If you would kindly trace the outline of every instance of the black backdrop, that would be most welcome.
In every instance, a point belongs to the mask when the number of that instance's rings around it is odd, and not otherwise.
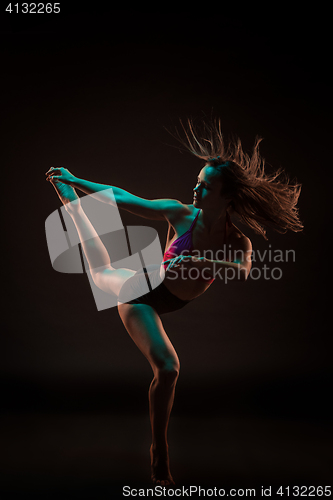
[[[25,493],[103,498],[126,485],[149,485],[148,447],[150,439],[147,392],[151,377],[151,368],[125,332],[116,309],[97,311],[86,276],[56,273],[51,267],[43,225],[48,215],[59,207],[59,200],[43,174],[52,165],[64,165],[79,177],[120,187],[146,198],[173,197],[191,204],[192,189],[200,164],[190,155],[180,153],[173,138],[165,131],[188,117],[220,116],[225,134],[238,134],[249,152],[257,134],[265,138],[260,149],[269,164],[283,167],[303,185],[299,204],[304,233],[280,235],[268,230],[268,242],[242,226],[256,250],[295,250],[295,262],[282,263],[283,276],[280,280],[250,279],[244,284],[215,283],[206,294],[181,311],[163,317],[164,326],[180,357],[181,371],[170,428],[172,469],[177,485],[190,484],[226,487],[257,487],[258,497],[261,485],[328,484],[330,364],[329,345],[330,250],[329,246],[331,165],[329,39],[325,13],[257,11],[230,11],[193,8],[190,12],[115,10],[95,6],[67,12],[62,4],[60,15],[5,14],[1,23],[2,93],[2,208],[3,274],[2,394],[4,499]],[[122,218],[124,225],[146,224],[156,228],[164,245],[167,227],[164,223],[146,221],[124,212]]]

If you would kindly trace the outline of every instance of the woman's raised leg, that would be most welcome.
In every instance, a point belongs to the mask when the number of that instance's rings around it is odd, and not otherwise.
[[[154,375],[149,391],[150,418],[152,433],[152,442],[150,450],[151,458],[151,476],[154,483],[164,485],[175,484],[170,472],[167,437],[167,433],[170,414],[173,405],[175,389],[180,367],[178,356],[163,327],[161,320],[153,308],[144,304],[119,304],[118,308],[120,316],[130,336],[148,360],[152,368]]]
[[[119,292],[126,280],[134,275],[135,271],[128,269],[114,269],[111,265],[110,258],[108,253],[98,234],[85,213],[81,207],[80,200],[74,188],[69,185],[54,180],[50,180],[76,227],[83,250],[89,265],[89,269],[93,280],[97,287],[108,293],[114,294],[118,296]]]

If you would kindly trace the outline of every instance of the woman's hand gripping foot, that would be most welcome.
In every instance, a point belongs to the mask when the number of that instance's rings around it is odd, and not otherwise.
[[[69,213],[74,212],[81,206],[80,199],[77,194],[74,188],[69,184],[75,178],[68,170],[63,167],[51,167],[49,171],[45,173],[47,176],[46,180],[50,182],[54,187],[60,199]]]

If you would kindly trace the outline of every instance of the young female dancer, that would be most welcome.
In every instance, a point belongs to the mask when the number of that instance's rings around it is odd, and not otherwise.
[[[151,365],[154,375],[149,391],[150,415],[152,432],[151,457],[151,476],[154,483],[164,485],[175,484],[170,473],[167,438],[167,429],[180,367],[178,356],[163,327],[160,315],[180,309],[207,289],[217,276],[240,281],[246,281],[251,268],[251,242],[230,220],[230,213],[235,213],[241,221],[266,238],[263,226],[270,226],[280,232],[301,231],[303,227],[298,217],[297,203],[300,193],[301,186],[282,176],[281,169],[269,176],[265,171],[264,162],[259,153],[260,139],[256,139],[252,155],[245,154],[238,139],[225,146],[219,122],[205,129],[205,134],[200,139],[189,120],[184,144],[197,157],[203,160],[203,167],[200,171],[194,188],[193,204],[188,205],[173,199],[146,200],[129,193],[120,188],[91,182],[76,177],[63,167],[51,167],[46,174],[75,224],[95,284],[104,291],[122,296],[122,290],[131,285],[131,279],[138,274],[131,269],[114,269],[110,260],[109,255],[90,221],[84,212],[74,188],[93,195],[98,192],[98,199],[111,204],[110,187],[117,206],[145,218],[168,221],[169,227],[167,246],[163,264],[165,271],[164,281],[147,294],[124,303],[119,299],[118,308],[120,316],[127,331]],[[221,260],[221,252],[227,248],[228,252]],[[171,227],[175,235],[171,238],[170,231]]]

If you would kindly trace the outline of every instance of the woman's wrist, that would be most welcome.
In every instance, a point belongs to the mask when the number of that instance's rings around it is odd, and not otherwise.
[[[79,190],[81,183],[81,179],[73,175],[71,181],[70,180],[70,185],[74,188],[78,188]]]

